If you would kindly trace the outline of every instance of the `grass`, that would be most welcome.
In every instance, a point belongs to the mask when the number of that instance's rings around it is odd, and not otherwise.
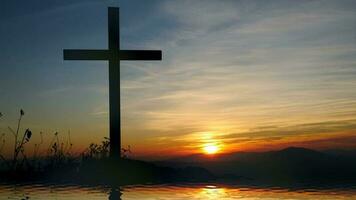
[[[33,149],[33,153],[32,157],[28,157],[26,150],[30,148],[25,148],[33,137],[32,138],[33,132],[28,128],[22,133],[21,131],[21,122],[25,114],[24,110],[21,109],[15,130],[8,126],[8,129],[14,139],[12,157],[6,159],[2,153],[6,142],[4,132],[1,136],[2,143],[0,147],[0,156],[4,170],[17,172],[15,171],[34,170],[34,169],[38,170],[59,164],[62,164],[70,161],[71,163],[74,158],[71,154],[72,144],[70,140],[70,133],[67,134],[69,139],[65,144],[60,142],[58,135],[58,132],[54,133],[53,137],[47,150],[45,155],[40,155],[39,151],[41,146],[44,142],[43,138],[43,134],[44,133],[40,132],[40,142],[35,144]],[[2,118],[4,114],[0,113],[0,118]]]
[[[74,162],[74,161],[94,159],[104,159],[109,157],[110,141],[106,136],[100,144],[91,143],[87,149],[78,156],[74,156],[72,152],[73,144],[70,135],[70,131],[68,131],[68,136],[66,142],[60,141],[59,132],[55,132],[49,142],[47,150],[41,153],[40,148],[44,143],[43,132],[39,133],[40,137],[40,141],[34,145],[32,157],[27,156],[26,147],[32,138],[32,131],[28,128],[22,133],[20,132],[21,128],[21,122],[25,114],[24,110],[20,109],[19,116],[15,130],[8,126],[8,129],[14,139],[12,158],[6,159],[2,153],[6,142],[4,133],[0,135],[0,139],[1,143],[0,148],[0,154],[1,164],[5,165],[7,170],[18,171],[30,169],[39,169],[51,166],[56,166]],[[128,158],[131,151],[129,145],[128,149],[122,149],[122,153],[123,157]],[[0,111],[0,119],[4,116]]]
[[[102,160],[107,160],[109,157],[109,153],[110,143],[109,138],[105,138],[100,144],[91,143],[86,150],[78,155],[74,155],[72,152],[73,145],[70,138],[70,132],[68,132],[67,140],[64,142],[60,140],[58,132],[55,132],[50,140],[48,141],[49,145],[45,152],[40,152],[40,148],[45,144],[42,131],[39,133],[40,137],[40,141],[33,146],[33,153],[31,157],[27,155],[26,149],[30,149],[30,147],[25,148],[33,137],[32,131],[28,128],[23,132],[21,132],[21,122],[26,113],[21,109],[19,113],[19,117],[17,121],[16,130],[8,126],[8,129],[14,139],[12,157],[6,158],[3,154],[4,147],[6,143],[5,137],[5,133],[1,134],[0,138],[1,142],[0,151],[0,165],[2,165],[0,172],[0,176],[7,177],[11,179],[32,178],[41,174],[48,176],[50,172],[60,174],[61,171],[69,173],[77,171],[79,167],[86,165],[84,163]],[[0,119],[4,117],[4,116],[0,111]]]

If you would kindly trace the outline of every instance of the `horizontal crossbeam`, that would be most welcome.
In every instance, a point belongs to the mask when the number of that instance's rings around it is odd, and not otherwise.
[[[91,50],[75,49],[72,49],[68,50],[63,50],[64,60],[109,60],[110,58],[111,51],[109,50]],[[120,50],[119,53],[119,59],[122,60],[162,60],[162,52],[159,50]]]
[[[70,50],[63,50],[63,54],[64,60],[109,60],[109,55],[108,50],[84,50],[76,49],[72,49]]]
[[[120,60],[162,60],[162,52],[159,50],[120,50]]]

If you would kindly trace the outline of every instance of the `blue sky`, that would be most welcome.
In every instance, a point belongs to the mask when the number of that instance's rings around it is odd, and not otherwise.
[[[108,71],[106,62],[75,62],[62,60],[62,48],[79,48],[102,49],[107,48],[107,6],[121,6],[121,48],[126,49],[162,49],[163,62],[122,62],[121,66],[123,139],[124,145],[131,144],[139,154],[150,148],[152,154],[159,152],[170,152],[174,149],[179,149],[183,152],[192,152],[207,144],[213,143],[227,149],[266,148],[265,141],[278,144],[313,139],[310,143],[320,148],[345,146],[350,148],[350,139],[337,144],[319,142],[320,138],[348,137],[353,134],[356,126],[356,29],[356,4],[352,1],[317,0],[301,1],[284,0],[250,1],[184,1],[148,1],[126,0],[121,1],[75,0],[45,2],[38,0],[29,1],[7,0],[0,6],[0,43],[2,49],[0,55],[0,110],[4,115],[0,122],[0,131],[7,134],[7,125],[13,126],[17,119],[18,110],[22,108],[27,112],[23,124],[36,132],[43,131],[49,135],[58,130],[65,138],[67,130],[71,130],[73,140],[82,148],[90,142],[99,141],[108,134]],[[154,142],[155,147],[148,147]]]

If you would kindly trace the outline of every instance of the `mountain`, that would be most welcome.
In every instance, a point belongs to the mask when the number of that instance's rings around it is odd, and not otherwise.
[[[233,179],[237,177],[243,177],[250,180],[271,181],[298,182],[321,181],[335,181],[356,180],[356,157],[347,157],[325,152],[322,152],[304,148],[294,147],[290,147],[279,151],[259,152],[239,152],[210,156],[199,154],[192,155],[169,160],[155,162],[160,165],[174,167],[181,167],[194,166],[204,168],[221,177]]]
[[[335,149],[327,149],[329,150],[324,150],[323,152],[330,155],[345,157],[354,158],[356,157],[356,150],[351,150]]]

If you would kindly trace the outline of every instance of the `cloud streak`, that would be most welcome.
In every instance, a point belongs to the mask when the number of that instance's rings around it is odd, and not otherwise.
[[[355,58],[356,46],[349,41],[355,41],[354,32],[350,28],[356,21],[355,8],[345,8],[346,2],[337,3],[330,1],[312,1],[288,2],[294,5],[286,6],[277,2],[269,9],[265,9],[265,4],[255,1],[249,2],[223,1],[219,3],[212,1],[167,1],[158,8],[177,24],[166,40],[158,39],[150,42],[155,44],[159,43],[164,52],[165,61],[160,64],[145,66],[148,72],[123,82],[125,95],[124,104],[127,116],[139,112],[141,120],[140,128],[163,134],[167,142],[172,144],[178,142],[173,138],[180,137],[186,138],[185,142],[193,141],[191,134],[205,132],[223,133],[231,137],[229,143],[244,141],[246,137],[250,140],[283,139],[305,134],[305,130],[312,135],[328,130],[333,131],[333,121],[354,120],[356,97],[352,91],[356,84]],[[288,130],[281,128],[256,133],[250,130],[262,126],[288,127]],[[321,123],[320,127],[301,128],[299,124],[315,124]],[[223,141],[226,137],[216,137]],[[344,126],[341,130],[352,128]],[[131,103],[131,99],[140,99]]]

